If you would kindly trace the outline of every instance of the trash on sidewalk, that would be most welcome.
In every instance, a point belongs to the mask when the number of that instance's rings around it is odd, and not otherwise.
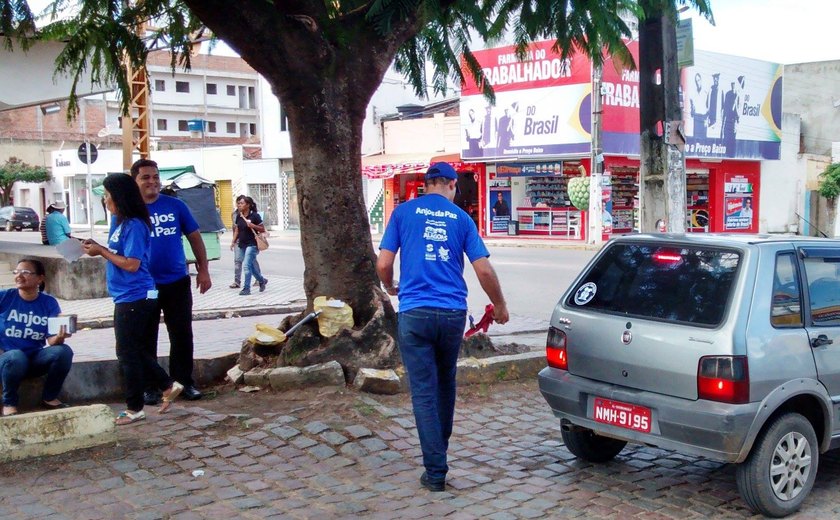
[[[261,388],[256,386],[244,386],[238,389],[240,392],[251,393],[256,392],[261,390]]]
[[[195,477],[199,477],[204,476],[205,473],[204,470],[198,469],[192,471],[192,476]]]
[[[322,311],[316,311],[309,314],[303,318],[286,332],[281,331],[275,327],[264,324],[256,324],[257,331],[247,339],[253,344],[267,346],[278,345],[286,341],[288,337],[292,336],[297,329],[309,321],[319,316]]]
[[[317,296],[313,302],[313,308],[320,313],[318,320],[320,334],[324,337],[333,337],[342,327],[351,328],[354,326],[352,308],[347,304],[341,300],[328,298],[325,296]]]

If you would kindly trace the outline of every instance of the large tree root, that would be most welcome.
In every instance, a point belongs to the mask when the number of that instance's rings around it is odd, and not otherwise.
[[[342,365],[347,380],[352,381],[360,368],[393,368],[399,364],[399,355],[396,339],[396,314],[383,292],[376,291],[373,316],[361,329],[342,329],[332,338],[322,338],[317,331],[317,323],[308,324],[304,326],[289,339],[283,347],[278,365],[304,366],[322,363],[334,360]],[[285,330],[300,319],[302,315],[285,319],[280,328]]]

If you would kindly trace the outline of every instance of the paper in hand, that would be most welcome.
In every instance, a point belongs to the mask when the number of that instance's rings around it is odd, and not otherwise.
[[[56,246],[57,252],[62,255],[63,258],[69,262],[73,262],[79,259],[84,253],[82,246],[82,242],[77,239],[71,238],[62,242]]]

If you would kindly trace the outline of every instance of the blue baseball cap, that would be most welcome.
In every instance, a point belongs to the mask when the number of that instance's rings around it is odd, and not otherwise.
[[[429,167],[425,174],[425,180],[428,180],[436,178],[445,178],[451,180],[458,180],[457,173],[451,165],[445,162],[438,162]]]

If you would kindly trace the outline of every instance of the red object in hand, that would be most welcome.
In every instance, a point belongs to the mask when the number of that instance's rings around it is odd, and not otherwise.
[[[479,332],[486,333],[491,323],[494,323],[494,307],[492,303],[485,306],[485,313],[477,324],[471,326],[466,332],[464,337],[467,338]]]

